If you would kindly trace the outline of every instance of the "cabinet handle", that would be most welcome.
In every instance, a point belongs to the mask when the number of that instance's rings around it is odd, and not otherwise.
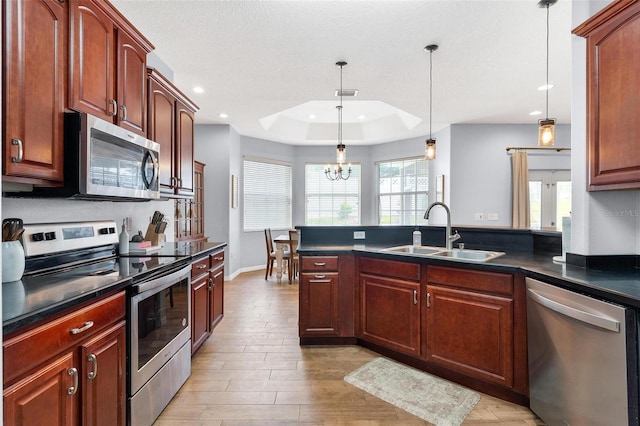
[[[97,358],[95,354],[89,354],[87,357],[87,362],[92,363],[93,367],[92,371],[88,372],[87,377],[90,380],[94,380],[97,375],[97,370],[98,366],[97,362]]]
[[[214,257],[214,260],[221,261],[225,259],[222,257]]]
[[[418,302],[417,294],[417,290],[414,290],[413,293],[413,302],[415,306]]]
[[[73,335],[76,335],[85,331],[93,327],[94,323],[93,321],[88,321],[84,323],[82,327],[73,329],[69,332]]]
[[[126,121],[126,107],[125,105],[121,105],[120,108],[122,110],[121,121]]]
[[[316,274],[314,277],[317,279],[322,279],[326,278],[326,275],[322,274]]]
[[[324,262],[314,262],[314,266],[322,266],[322,267],[326,265],[326,263]]]
[[[14,163],[19,163],[23,161],[23,144],[21,140],[21,139],[14,138],[13,140],[12,138],[12,145],[17,145],[18,147],[18,156],[16,157],[12,157],[11,160]]]
[[[197,269],[204,269],[208,267],[205,265],[199,265],[198,264]]]
[[[210,278],[208,280],[209,286],[208,284],[208,289],[213,289],[214,285],[213,284],[213,280],[214,279]]]
[[[112,99],[110,99],[109,102],[112,106],[113,107],[111,112],[110,115],[112,116],[116,116],[117,114],[117,109],[118,109],[116,100]]]
[[[430,296],[431,298],[429,291],[427,294],[427,308],[431,307]]]
[[[78,370],[75,368],[70,368],[68,371],[68,375],[73,377],[73,386],[69,387],[67,390],[68,395],[73,395],[77,392],[78,386]]]

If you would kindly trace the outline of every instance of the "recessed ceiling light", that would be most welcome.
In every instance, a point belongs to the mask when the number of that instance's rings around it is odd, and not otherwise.
[[[196,86],[192,88],[193,92],[198,93],[204,93],[204,89],[203,88],[199,86]]]
[[[316,119],[316,115],[314,114],[310,114],[308,117],[308,118],[314,120],[312,119]]]
[[[530,112],[529,115],[533,116],[542,114],[542,111],[535,110],[535,111]]]
[[[228,114],[224,113],[220,113],[219,112],[218,117],[223,118],[228,118]]]
[[[366,116],[362,114],[358,116],[359,121],[360,120],[364,120],[366,117]]]
[[[549,90],[555,86],[552,84],[545,84],[538,87],[537,90],[542,91]]]

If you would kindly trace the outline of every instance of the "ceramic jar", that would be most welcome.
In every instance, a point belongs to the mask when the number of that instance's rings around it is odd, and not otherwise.
[[[19,240],[9,241],[2,242],[2,283],[20,280],[24,272],[25,264],[25,256],[23,246]]]

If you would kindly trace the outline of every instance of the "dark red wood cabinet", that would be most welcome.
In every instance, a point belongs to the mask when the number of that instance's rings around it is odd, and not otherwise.
[[[224,250],[219,250],[193,262],[191,276],[191,303],[192,311],[191,316],[192,324],[191,345],[193,355],[212,333],[216,325],[222,320],[224,313]]]

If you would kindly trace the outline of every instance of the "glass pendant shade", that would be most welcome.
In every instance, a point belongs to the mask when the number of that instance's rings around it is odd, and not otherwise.
[[[344,144],[338,144],[337,147],[337,163],[341,165],[345,163],[346,161],[346,148]]]
[[[542,120],[539,120],[538,146],[543,147],[550,147],[554,145],[555,139],[555,119],[546,119]]]
[[[432,160],[436,158],[436,148],[435,143],[436,145],[436,140],[431,138],[426,140],[425,158],[428,160]]]

